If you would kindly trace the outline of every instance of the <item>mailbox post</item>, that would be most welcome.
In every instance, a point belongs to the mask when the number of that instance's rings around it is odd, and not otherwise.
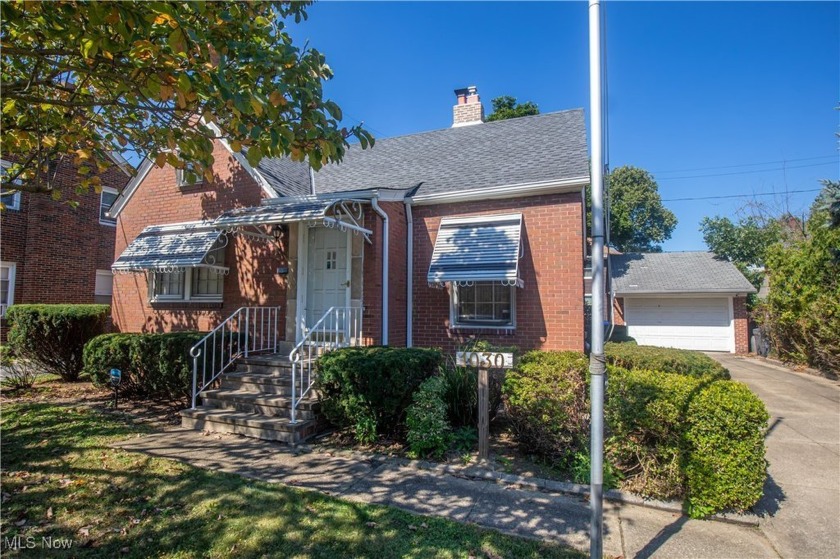
[[[121,371],[113,367],[110,371],[110,383],[114,390],[114,409],[117,410],[118,400],[118,389],[121,382]]]
[[[474,367],[478,370],[478,409],[479,461],[486,462],[489,457],[489,370],[512,368],[513,364],[513,353],[506,353],[473,351],[475,352],[456,352],[456,365]]]

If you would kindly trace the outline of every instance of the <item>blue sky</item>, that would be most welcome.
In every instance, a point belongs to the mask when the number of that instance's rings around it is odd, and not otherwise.
[[[706,249],[697,227],[704,216],[723,215],[735,217],[751,198],[722,198],[739,194],[776,193],[752,198],[799,214],[807,210],[816,192],[794,193],[790,191],[819,189],[819,178],[839,178],[837,139],[840,93],[840,2],[623,2],[605,1],[609,98],[610,166],[635,165],[654,173],[666,204],[680,221],[665,251]],[[320,2],[309,8],[309,21],[293,28],[294,37],[324,52],[337,77],[326,85],[326,94],[341,105],[348,123],[362,121],[378,138],[449,127],[455,88],[476,84],[488,113],[491,99],[504,94],[536,102],[543,113],[583,106],[588,114],[588,3],[584,2]]]

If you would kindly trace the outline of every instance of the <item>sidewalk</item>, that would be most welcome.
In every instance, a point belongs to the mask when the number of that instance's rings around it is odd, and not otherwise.
[[[207,435],[191,430],[178,429],[126,440],[116,446],[124,449],[181,461],[195,466],[313,490],[350,500],[394,506],[414,513],[441,516],[526,537],[558,541],[587,552],[590,511],[584,498],[549,490],[533,491],[481,479],[472,479],[420,468],[411,463],[300,451],[281,444],[231,435]],[[776,558],[780,557],[758,528],[721,522],[691,520],[679,514],[635,505],[605,502],[604,555],[627,558],[665,557],[682,558]]]

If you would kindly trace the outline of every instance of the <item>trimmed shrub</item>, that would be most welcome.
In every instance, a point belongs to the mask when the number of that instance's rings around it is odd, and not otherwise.
[[[205,335],[197,332],[176,332],[172,333],[121,333],[101,335],[88,342],[84,349],[84,369],[97,385],[107,385],[111,368],[118,368],[123,373],[119,391],[127,397],[163,397],[171,399],[190,398],[192,383],[192,360],[189,354],[190,348]]]
[[[746,385],[736,382],[718,382],[708,386],[688,402],[688,426],[685,437],[690,449],[686,462],[687,490],[686,507],[690,516],[701,517],[726,509],[743,510],[752,506],[761,498],[766,475],[764,436],[769,416],[762,401],[755,396]]]
[[[317,388],[319,392],[325,417],[337,426],[351,428],[359,442],[373,442],[378,434],[386,434],[401,437],[407,408],[411,403],[412,396],[422,383],[437,372],[442,362],[442,356],[439,350],[415,348],[360,347],[339,349],[319,357]]]
[[[48,372],[58,374],[65,381],[77,381],[83,366],[83,348],[88,341],[104,332],[109,309],[108,305],[26,305],[12,305],[8,310],[6,317],[11,325],[8,335],[8,342],[17,356],[31,360]]]
[[[624,369],[634,369],[664,371],[699,377],[710,377],[714,379],[730,379],[728,370],[712,358],[699,352],[648,346],[641,346],[630,343],[611,343],[605,344],[605,352],[608,363]]]
[[[503,393],[508,417],[515,432],[520,446],[524,451],[536,453],[550,459],[568,462],[575,452],[582,449],[588,435],[589,421],[589,409],[587,393],[587,359],[583,354],[576,352],[546,352],[532,351],[522,357],[515,369],[508,371],[503,386]]]
[[[406,417],[407,439],[411,455],[416,456],[431,456],[439,459],[447,451],[452,439],[452,429],[447,417],[447,406],[443,398],[446,387],[441,376],[430,378],[423,382],[413,397],[413,404],[408,408]]]
[[[694,518],[728,509],[742,510],[754,505],[761,496],[766,473],[764,437],[768,415],[762,402],[742,383],[653,371],[635,370],[631,371],[610,367],[606,411],[610,433],[606,446],[609,460],[618,466],[625,476],[624,488],[653,498],[684,498],[687,512]]]

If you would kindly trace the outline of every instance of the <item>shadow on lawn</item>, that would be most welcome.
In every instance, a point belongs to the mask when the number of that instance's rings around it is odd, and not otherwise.
[[[246,479],[240,476],[204,470],[108,447],[116,438],[138,432],[134,426],[85,408],[65,408],[44,404],[28,404],[4,410],[2,465],[5,481],[3,537],[23,536],[71,538],[76,541],[68,557],[145,557],[169,554],[186,556],[259,557],[311,556],[316,557],[383,557],[481,554],[488,546],[506,557],[580,557],[577,553],[520,540],[514,541],[499,534],[434,518],[420,518],[392,509],[336,500],[320,494]],[[34,556],[41,550],[20,550],[19,556]]]

